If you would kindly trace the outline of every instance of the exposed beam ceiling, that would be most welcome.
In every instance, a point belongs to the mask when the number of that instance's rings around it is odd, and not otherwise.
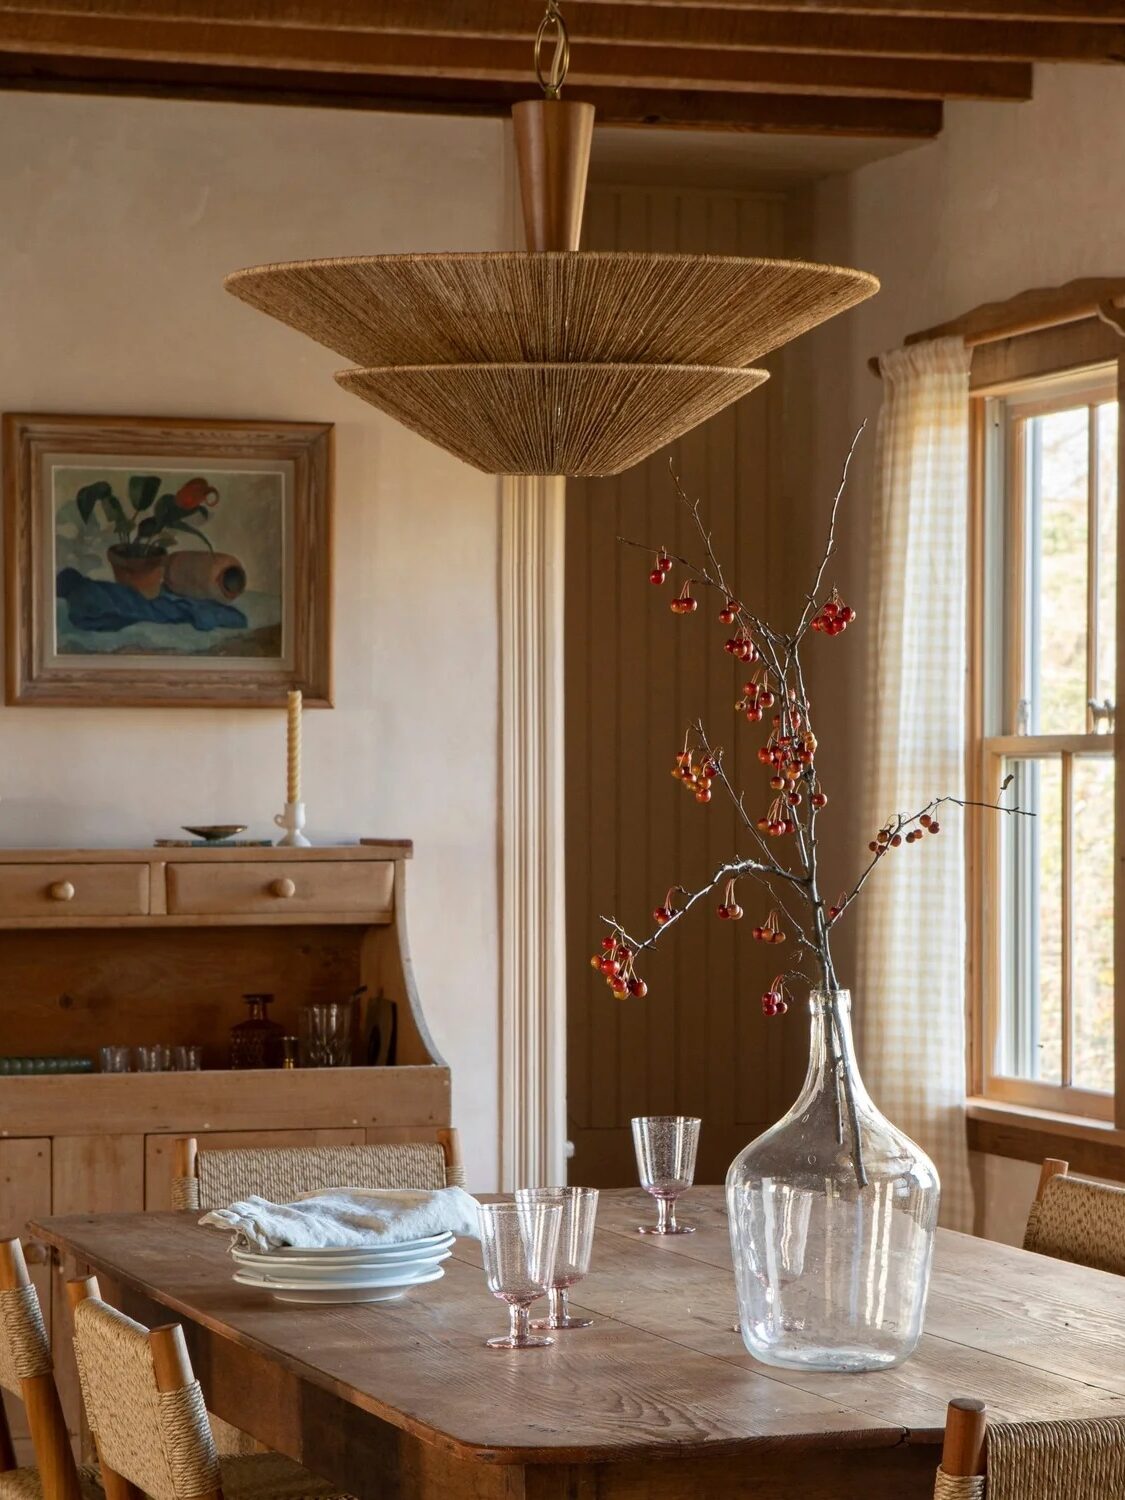
[[[1125,59],[1125,14],[1119,0],[562,0],[574,44],[567,95],[596,103],[602,122],[924,139],[940,130],[943,99],[1026,100],[1031,94],[1034,61],[1082,61],[1113,66]],[[540,13],[539,0],[41,0],[33,5],[0,0],[0,87],[170,94],[379,108],[501,113],[515,99],[533,95],[530,40]]]

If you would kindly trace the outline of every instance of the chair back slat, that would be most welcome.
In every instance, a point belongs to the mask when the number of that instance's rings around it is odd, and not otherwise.
[[[984,1403],[959,1399],[949,1404],[942,1464],[935,1479],[934,1500],[1121,1500],[1125,1495],[1125,1417],[986,1424]]]
[[[220,1483],[218,1459],[199,1384],[193,1379],[178,1388],[160,1390],[149,1330],[94,1297],[86,1297],[74,1307],[75,1347],[84,1404],[101,1463],[155,1500],[189,1500],[218,1493]]]
[[[255,1195],[285,1203],[303,1194],[338,1187],[436,1190],[449,1185],[446,1153],[439,1141],[402,1143],[325,1147],[240,1148],[198,1151],[193,1193],[190,1179],[178,1179],[173,1192],[179,1206],[208,1211]]]
[[[52,1360],[43,1318],[35,1288],[30,1284],[0,1291],[0,1385],[15,1395],[21,1395],[21,1382],[25,1379],[52,1372]]]
[[[54,1378],[52,1354],[40,1305],[18,1238],[0,1242],[0,1384],[20,1397],[24,1405],[33,1446],[43,1500],[78,1500],[80,1492],[77,1470]],[[14,1466],[14,1454],[6,1422],[0,1422],[0,1470]]]
[[[1044,1181],[1029,1214],[1023,1248],[1066,1261],[1125,1276],[1125,1188],[1092,1182],[1058,1173]]]
[[[988,1500],[1112,1500],[1125,1495],[1125,1419],[1113,1418],[990,1425],[988,1441]]]

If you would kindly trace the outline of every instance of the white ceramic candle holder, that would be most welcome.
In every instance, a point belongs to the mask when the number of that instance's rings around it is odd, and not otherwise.
[[[275,815],[274,821],[277,826],[286,830],[285,834],[276,841],[277,846],[294,847],[310,847],[310,841],[303,833],[305,822],[305,806],[303,802],[287,802],[284,812]]]

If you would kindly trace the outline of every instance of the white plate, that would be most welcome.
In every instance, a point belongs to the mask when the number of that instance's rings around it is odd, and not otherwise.
[[[282,1245],[281,1250],[269,1251],[274,1256],[311,1256],[318,1260],[332,1260],[332,1256],[354,1256],[361,1252],[386,1256],[396,1250],[428,1250],[434,1245],[452,1241],[453,1235],[446,1229],[439,1235],[427,1235],[420,1239],[399,1239],[387,1245]]]
[[[384,1247],[353,1247],[326,1249],[286,1247],[268,1252],[232,1247],[231,1254],[238,1262],[300,1264],[312,1266],[392,1264],[421,1258],[450,1249],[454,1242],[454,1236],[448,1233],[421,1240],[401,1243]]]
[[[239,1257],[235,1260],[240,1271],[269,1282],[294,1281],[304,1284],[371,1284],[434,1269],[453,1254],[447,1249],[411,1259],[392,1262],[320,1265],[311,1265],[301,1262],[281,1262],[260,1257],[252,1259]]]
[[[300,1287],[367,1287],[404,1285],[441,1271],[441,1267],[431,1264],[424,1264],[391,1271],[371,1272],[359,1270],[325,1274],[318,1276],[289,1276],[281,1272],[265,1273],[245,1267],[235,1273],[236,1278],[270,1286],[281,1286],[291,1290]]]
[[[442,1278],[445,1272],[439,1267],[429,1273],[398,1285],[364,1286],[351,1286],[337,1285],[325,1287],[301,1284],[288,1285],[263,1281],[241,1272],[236,1272],[233,1279],[239,1284],[267,1292],[280,1301],[292,1303],[353,1303],[397,1300],[413,1287],[430,1283]]]

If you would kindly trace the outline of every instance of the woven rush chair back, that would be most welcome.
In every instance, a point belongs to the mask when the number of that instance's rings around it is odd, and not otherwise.
[[[53,1367],[49,1343],[37,1294],[28,1274],[19,1240],[8,1240],[0,1243],[0,1386],[22,1399],[22,1380],[52,1373]]]
[[[1125,1495],[1125,1418],[1104,1418],[987,1425],[984,1403],[962,1398],[949,1403],[942,1460],[935,1483],[934,1500],[1121,1500]]]
[[[19,1239],[0,1241],[0,1385],[23,1400],[38,1468],[43,1500],[78,1500],[80,1489],[77,1471],[55,1383],[51,1351],[37,1292],[31,1281]],[[0,1407],[0,1471],[15,1468],[15,1458],[6,1421]]]
[[[1049,1159],[1043,1163],[1037,1197],[1030,1210],[1023,1244],[1025,1249],[1065,1261],[1125,1276],[1125,1188],[1071,1178],[1065,1161]]]
[[[199,1384],[194,1378],[180,1326],[150,1330],[102,1302],[88,1283],[71,1283],[74,1318],[74,1341],[83,1400],[108,1496],[127,1494],[120,1480],[155,1500],[217,1500],[221,1495],[219,1463]]]
[[[279,1202],[291,1201],[304,1194],[339,1187],[436,1190],[453,1184],[464,1185],[464,1176],[456,1130],[446,1130],[430,1141],[361,1145],[200,1150],[193,1139],[176,1142],[172,1201],[178,1207],[207,1212],[254,1195]]]

